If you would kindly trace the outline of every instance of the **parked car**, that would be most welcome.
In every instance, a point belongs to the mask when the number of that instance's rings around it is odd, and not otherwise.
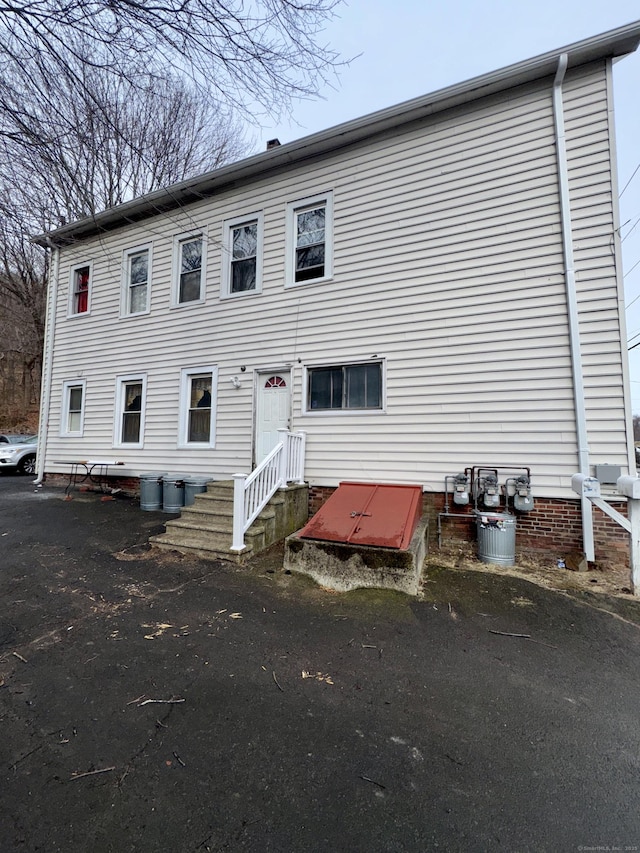
[[[23,434],[0,434],[0,444],[13,444],[21,442],[26,436]]]
[[[36,462],[37,436],[31,435],[26,436],[3,436],[12,440],[5,442],[0,442],[0,471],[5,470],[15,470],[21,474],[34,474],[36,470]]]

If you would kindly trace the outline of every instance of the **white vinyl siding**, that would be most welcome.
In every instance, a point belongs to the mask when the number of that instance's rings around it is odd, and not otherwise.
[[[623,440],[625,435],[625,418],[622,361],[627,357],[621,346],[618,293],[611,283],[615,280],[615,256],[613,250],[614,217],[613,182],[610,159],[612,155],[608,121],[612,110],[603,62],[603,73],[598,76],[577,72],[565,86],[565,121],[569,182],[574,240],[574,258],[578,300],[589,448],[592,458],[625,466],[627,461]]]
[[[254,375],[275,365],[292,365],[292,428],[308,431],[306,478],[314,485],[334,485],[347,478],[424,484],[431,492],[444,490],[444,477],[472,465],[530,467],[535,496],[573,497],[569,480],[578,467],[550,79],[471,103],[215,195],[193,204],[61,250],[61,282],[73,266],[95,256],[92,314],[83,324],[66,320],[58,304],[51,421],[59,417],[61,380],[83,371],[92,390],[85,417],[91,421],[93,452],[108,448],[115,376],[139,372],[148,373],[143,454],[119,450],[131,470],[204,471],[217,479],[251,468],[254,421]],[[612,199],[607,150],[609,136],[604,65],[569,70],[565,86],[567,141],[591,461],[625,464],[626,442],[620,426],[623,397],[617,291],[610,244]],[[219,299],[225,294],[221,247],[209,251],[206,274],[207,299],[196,312],[172,311],[174,233],[188,233],[194,222],[216,235],[242,211],[261,211],[264,217],[262,291],[260,299]],[[350,364],[365,360],[385,360],[385,410],[305,413],[305,371],[308,366]],[[332,193],[331,285],[289,287],[293,251],[291,211],[299,204]],[[219,366],[215,453],[181,445],[181,372],[186,364]],[[153,313],[121,323],[113,287],[113,260],[127,247],[154,238]],[[47,448],[47,468],[67,450],[51,435]]]

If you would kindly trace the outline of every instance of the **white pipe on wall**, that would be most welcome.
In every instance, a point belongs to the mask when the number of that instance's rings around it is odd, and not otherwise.
[[[35,485],[39,485],[43,480],[47,438],[52,380],[52,364],[55,330],[60,258],[60,250],[52,244],[50,248],[52,252],[48,280],[47,307],[45,329],[42,374],[37,456],[37,464]]]
[[[563,95],[562,87],[568,64],[568,57],[566,53],[560,56],[553,86],[553,105],[557,159],[564,266],[572,370],[579,472],[589,476],[589,452],[587,435],[586,414],[581,356],[580,339],[572,238],[572,224],[570,204],[565,135]],[[583,496],[581,500],[583,548],[587,561],[594,561],[595,557],[591,500]]]

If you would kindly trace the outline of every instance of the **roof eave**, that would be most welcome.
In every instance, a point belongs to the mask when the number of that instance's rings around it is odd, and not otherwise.
[[[453,107],[554,74],[561,55],[567,54],[570,68],[601,59],[619,57],[635,52],[640,42],[640,22],[635,22],[611,31],[471,79],[338,125],[154,192],[34,238],[33,242],[46,247],[63,246],[106,230],[110,230],[134,221],[138,221],[211,195],[217,190],[236,182],[242,182],[332,151]]]

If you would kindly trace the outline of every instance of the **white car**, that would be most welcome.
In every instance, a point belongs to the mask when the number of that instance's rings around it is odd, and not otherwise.
[[[16,470],[18,473],[31,475],[36,473],[36,462],[37,436],[31,435],[25,435],[27,436],[11,437],[11,443],[0,443],[0,471],[5,470]]]

